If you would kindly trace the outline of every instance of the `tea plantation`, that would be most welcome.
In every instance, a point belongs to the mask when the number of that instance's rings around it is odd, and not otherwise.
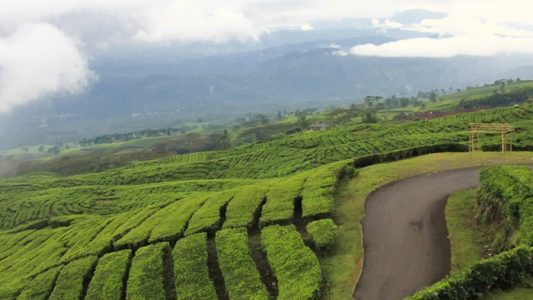
[[[336,215],[334,195],[340,179],[345,176],[357,176],[354,167],[434,152],[467,150],[468,122],[508,122],[516,126],[515,149],[533,149],[533,105],[525,105],[455,115],[427,121],[349,125],[316,132],[304,132],[226,150],[180,155],[159,160],[132,163],[126,166],[96,173],[62,176],[49,173],[39,173],[0,179],[0,299],[318,299],[324,295],[326,278],[319,259],[335,250]],[[482,141],[488,149],[499,143],[498,137],[487,137]]]

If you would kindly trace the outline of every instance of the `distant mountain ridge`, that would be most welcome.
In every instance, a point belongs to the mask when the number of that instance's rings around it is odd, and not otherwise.
[[[86,93],[77,96],[61,97],[19,108],[13,113],[0,120],[0,143],[2,148],[10,148],[31,143],[45,143],[52,144],[70,140],[77,140],[103,134],[175,126],[179,121],[218,116],[231,117],[259,111],[264,112],[313,106],[322,107],[358,101],[367,95],[389,96],[393,94],[404,96],[416,95],[418,91],[453,87],[458,88],[490,82],[496,79],[533,74],[529,56],[511,55],[501,55],[494,57],[404,58],[368,57],[337,54],[338,47],[348,51],[349,45],[367,43],[382,43],[394,40],[391,36],[377,36],[355,37],[334,41],[324,40],[206,58],[182,59],[162,58],[158,61],[136,61],[128,59],[97,58],[91,63],[99,78]]]

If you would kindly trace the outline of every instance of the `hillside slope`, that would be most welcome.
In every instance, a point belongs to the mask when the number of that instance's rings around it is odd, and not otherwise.
[[[464,114],[428,121],[367,125],[349,125],[318,132],[305,132],[222,151],[201,152],[152,161],[141,162],[101,172],[66,176],[38,173],[0,180],[0,298],[44,299],[49,298],[80,298],[103,299],[127,297],[133,299],[140,295],[156,295],[160,298],[188,297],[238,299],[240,294],[260,299],[275,297],[279,299],[315,299],[324,291],[324,274],[317,254],[324,255],[317,247],[332,231],[326,227],[308,227],[308,222],[336,218],[335,203],[333,197],[339,178],[352,172],[351,163],[353,158],[367,156],[364,161],[370,163],[384,159],[398,159],[412,155],[445,150],[464,151],[468,135],[465,131],[469,122],[510,122],[519,128],[516,139],[518,149],[533,146],[530,132],[533,113],[531,105]],[[394,151],[387,156],[368,156]],[[248,281],[246,285],[237,284],[244,278]],[[496,142],[488,138],[483,141],[489,144]],[[235,264],[232,268],[222,261]]]

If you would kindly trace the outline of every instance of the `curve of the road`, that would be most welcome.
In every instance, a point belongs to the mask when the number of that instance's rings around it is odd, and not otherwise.
[[[362,273],[354,294],[356,299],[368,300],[393,300],[402,299],[418,290],[443,278],[450,271],[450,247],[444,213],[445,204],[449,195],[461,190],[477,187],[479,183],[479,167],[475,167],[420,175],[400,180],[381,187],[368,196],[365,206],[365,216],[363,223],[364,263]]]

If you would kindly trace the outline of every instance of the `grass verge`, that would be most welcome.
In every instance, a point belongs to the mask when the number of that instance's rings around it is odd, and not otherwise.
[[[451,257],[451,272],[453,273],[465,266],[475,262],[482,258],[484,252],[483,247],[485,243],[484,238],[486,236],[482,227],[477,224],[475,219],[476,211],[476,190],[465,190],[454,194],[449,197],[446,206],[445,213],[448,230],[448,237],[450,241]]]

